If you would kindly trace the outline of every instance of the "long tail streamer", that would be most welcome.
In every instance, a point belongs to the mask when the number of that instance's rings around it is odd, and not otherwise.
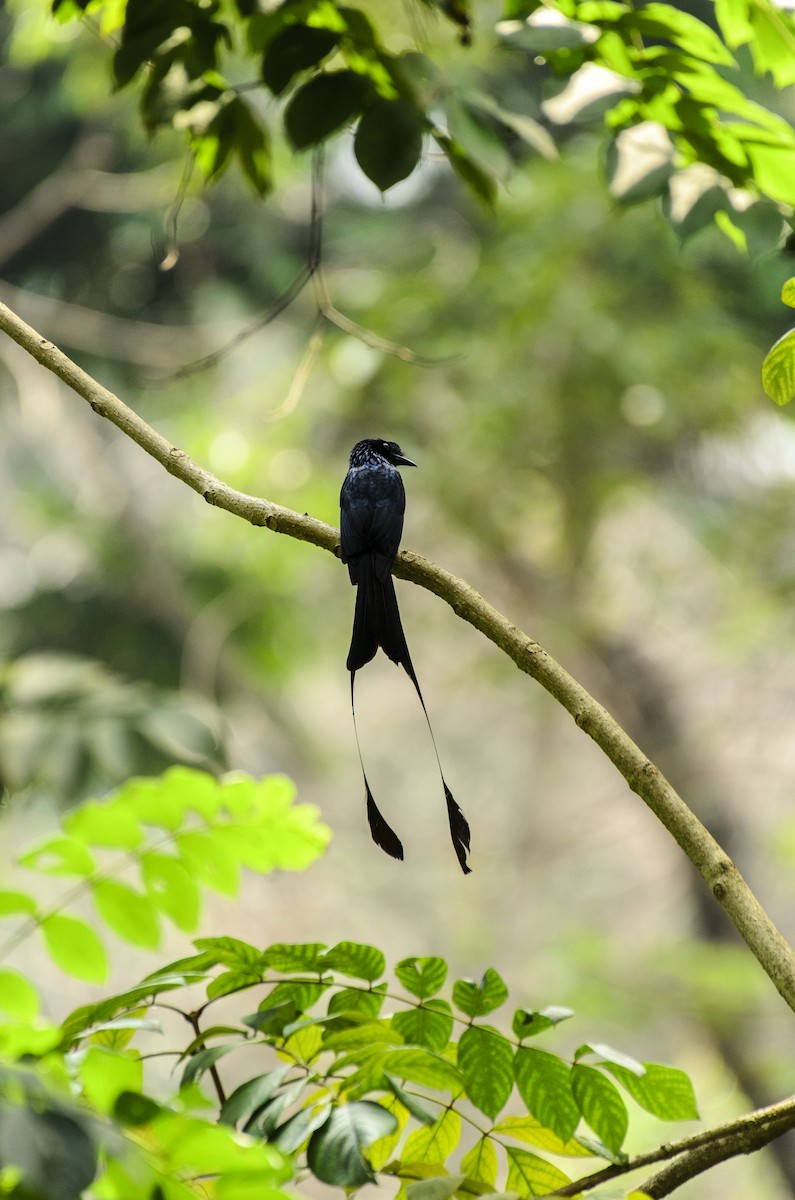
[[[470,850],[470,828],[466,817],[454,798],[444,778],[439,754],[428,713],[404,638],[405,653],[399,660],[414,685],[423,710],[431,738],[445,796],[452,843],[463,873],[468,874],[471,870],[467,863],[467,856]],[[376,804],[365,773],[356,723],[354,695],[355,670],[351,670],[351,698],[353,722],[366,793],[367,814],[372,838],[377,845],[392,857],[402,860],[404,856],[402,843],[385,819]]]

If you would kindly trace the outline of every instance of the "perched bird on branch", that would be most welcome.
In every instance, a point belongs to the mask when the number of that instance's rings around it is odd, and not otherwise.
[[[347,665],[351,675],[351,702],[357,742],[354,694],[355,672],[375,657],[379,646],[392,661],[403,667],[414,685],[424,712],[433,743],[446,800],[452,842],[462,870],[468,874],[470,870],[466,861],[470,846],[470,828],[444,779],[431,725],[409,652],[400,617],[391,571],[401,538],[405,508],[405,490],[398,466],[417,466],[404,455],[397,443],[370,437],[358,442],[351,451],[349,469],[341,489],[341,559],[348,567],[351,582],[357,589],[353,630]],[[369,786],[359,747],[359,754],[365,786],[368,819],[373,840],[390,856],[403,860],[403,845],[379,811]]]

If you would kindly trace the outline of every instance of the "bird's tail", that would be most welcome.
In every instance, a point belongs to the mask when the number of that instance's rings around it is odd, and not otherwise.
[[[382,563],[378,560],[384,557],[371,554],[362,557],[359,569],[352,636],[346,668],[353,673],[372,660],[380,646],[393,662],[403,665],[410,677],[416,682],[407,644],[400,617],[394,585],[390,571],[391,563],[386,558]]]
[[[393,858],[403,859],[402,843],[383,817],[375,802],[364,770],[356,727],[354,696],[355,672],[373,658],[380,646],[392,661],[404,667],[416,690],[430,733],[444,791],[452,843],[461,868],[465,874],[471,872],[466,860],[470,849],[470,829],[466,818],[454,798],[444,778],[433,731],[417,677],[413,667],[401,621],[389,562],[383,573],[374,555],[370,555],[362,562],[358,583],[352,639],[346,666],[351,673],[351,696],[353,720],[365,786],[368,821],[373,841]]]

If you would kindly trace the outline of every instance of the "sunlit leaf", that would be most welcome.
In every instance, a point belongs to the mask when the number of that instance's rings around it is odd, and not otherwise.
[[[536,1155],[520,1149],[509,1147],[506,1152],[508,1161],[507,1190],[515,1192],[520,1196],[529,1196],[546,1195],[571,1182],[569,1177],[557,1167]]]
[[[66,973],[85,981],[93,983],[103,983],[108,976],[108,962],[104,946],[93,928],[80,919],[60,914],[54,914],[44,919],[40,926],[48,953],[57,966]]]
[[[411,957],[399,961],[394,969],[395,976],[411,994],[422,1000],[435,995],[443,986],[447,976],[448,968],[444,959],[437,957]]]
[[[640,1106],[659,1118],[665,1120],[694,1120],[699,1117],[691,1081],[685,1072],[679,1069],[653,1063],[644,1063],[645,1073],[640,1077],[625,1068],[612,1063],[606,1063],[606,1067]]]
[[[461,1136],[461,1118],[455,1109],[445,1109],[433,1125],[416,1130],[407,1137],[402,1154],[403,1161],[409,1163],[444,1163],[457,1146]]]
[[[99,916],[118,936],[129,943],[149,949],[156,949],[160,942],[160,926],[156,910],[149,898],[120,880],[105,879],[97,882],[92,886],[92,896]]]
[[[453,986],[453,1002],[457,1008],[472,1018],[486,1015],[502,1005],[508,997],[508,990],[503,980],[493,968],[489,968],[484,974],[479,984],[467,979],[459,980]]]

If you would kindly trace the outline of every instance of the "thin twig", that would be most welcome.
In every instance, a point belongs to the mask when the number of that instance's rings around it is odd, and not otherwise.
[[[666,779],[606,710],[534,640],[521,631],[464,581],[418,555],[404,549],[395,560],[393,573],[433,592],[451,606],[457,615],[477,629],[550,693],[596,743],[683,849],[787,1004],[795,1012],[795,954],[746,883],[739,870]],[[53,344],[0,303],[0,329],[89,403],[96,413],[111,422],[164,467],[211,504],[259,526],[313,544],[339,557],[339,531],[326,523],[265,500],[238,492],[197,464],[72,361]]]

